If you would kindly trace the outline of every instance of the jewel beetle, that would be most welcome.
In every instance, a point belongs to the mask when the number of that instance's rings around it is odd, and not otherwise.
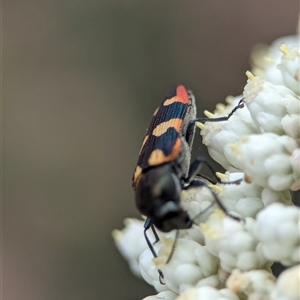
[[[195,130],[195,122],[198,121],[204,122],[208,121],[212,122],[225,121],[229,119],[236,110],[244,106],[243,98],[239,103],[231,112],[228,116],[217,118],[196,118],[196,109],[195,98],[192,92],[187,90],[183,85],[179,85],[169,93],[158,108],[154,112],[151,122],[146,132],[140,151],[137,164],[132,179],[132,186],[135,192],[135,203],[139,211],[147,217],[144,227],[144,235],[147,243],[154,257],[158,257],[146,233],[151,228],[157,242],[159,239],[154,227],[164,232],[169,232],[173,230],[187,229],[191,228],[194,223],[186,211],[181,206],[181,190],[202,186],[207,186],[206,181],[198,177],[200,169],[203,164],[207,166],[218,181],[214,171],[205,158],[201,157],[196,158],[191,164],[191,153]],[[228,214],[225,208],[219,200],[215,193],[211,191],[215,200],[223,211]],[[160,282],[163,284],[163,273],[159,269]]]

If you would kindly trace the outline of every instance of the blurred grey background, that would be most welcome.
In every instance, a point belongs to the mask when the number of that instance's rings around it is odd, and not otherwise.
[[[297,0],[282,1],[278,0],[209,0],[93,1],[40,1],[2,0],[2,95],[3,155],[2,252],[3,300],[96,299],[139,299],[154,293],[153,289],[131,274],[127,265],[115,248],[111,235],[113,228],[123,228],[123,219],[130,216],[140,217],[134,205],[131,179],[141,142],[154,110],[171,88],[180,83],[193,90],[197,98],[199,117],[205,109],[213,110],[215,103],[224,101],[225,95],[240,95],[246,82],[245,72],[249,67],[248,60],[251,47],[259,42],[269,43],[278,37],[295,33],[300,6]],[[195,153],[206,155],[198,134],[194,147]]]

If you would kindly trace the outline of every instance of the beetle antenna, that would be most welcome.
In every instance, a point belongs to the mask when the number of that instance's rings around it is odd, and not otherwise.
[[[192,123],[190,124],[195,124],[197,122],[215,122],[226,121],[239,109],[243,108],[245,105],[244,98],[242,98],[238,103],[227,116],[214,118],[212,117],[213,118],[206,117],[208,118],[202,117],[204,118],[196,118],[190,122]]]

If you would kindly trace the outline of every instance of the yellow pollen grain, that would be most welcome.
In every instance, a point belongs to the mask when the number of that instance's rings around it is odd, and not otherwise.
[[[115,241],[117,241],[121,239],[123,235],[123,233],[119,230],[116,229],[112,231],[112,236]]]
[[[249,80],[254,81],[255,80],[255,76],[249,71],[246,71],[246,76],[247,76]]]
[[[208,232],[209,228],[207,224],[203,223],[200,223],[199,226],[202,230],[204,233]]]
[[[290,51],[289,47],[285,44],[282,44],[279,48],[279,49],[284,55],[288,55]]]
[[[269,56],[265,56],[264,58],[268,65],[269,64],[274,63],[274,59],[273,58]]]
[[[189,194],[188,193],[187,191],[183,190],[182,190],[181,194],[182,198],[187,198]]]
[[[203,233],[209,237],[214,239],[220,237],[221,234],[218,232],[212,229],[206,224],[202,223],[201,225],[200,223],[200,228],[201,228]]]
[[[173,241],[174,242],[172,238],[162,237],[162,241],[164,245],[164,247],[169,247],[170,249],[173,245]]]
[[[154,259],[153,257],[153,262],[156,266],[156,267],[160,268],[164,266],[165,264],[165,258],[163,257],[155,257]]]
[[[224,211],[220,209],[216,209],[216,211],[215,212],[219,219],[220,218],[225,218],[226,215],[225,215]]]
[[[238,143],[234,143],[232,144],[227,145],[229,146],[229,147],[233,152],[236,156],[240,157],[241,155],[239,148],[237,144]]]
[[[283,129],[279,127],[275,127],[275,132],[276,130],[277,134],[281,134],[280,135],[284,133]]]
[[[234,100],[234,97],[232,95],[228,95],[225,100],[226,103],[228,104],[232,104]]]
[[[204,111],[205,116],[207,116],[209,118],[214,118],[214,114],[210,112],[207,110]]]
[[[219,112],[223,112],[225,108],[225,105],[222,103],[218,103],[216,106],[216,110]]]
[[[216,172],[216,176],[222,180],[226,179],[226,175],[225,174],[220,172]]]
[[[202,130],[206,127],[205,126],[204,124],[200,122],[196,122],[196,126]]]
[[[134,221],[130,218],[125,218],[123,222],[125,226],[131,225],[133,222]]]
[[[240,140],[241,143],[245,143],[248,142],[249,138],[248,136],[243,136]]]
[[[215,193],[219,194],[223,192],[223,189],[220,187],[216,185],[209,185],[209,186]]]

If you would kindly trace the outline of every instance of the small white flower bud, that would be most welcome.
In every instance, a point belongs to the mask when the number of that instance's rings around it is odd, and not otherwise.
[[[268,81],[278,85],[284,85],[284,80],[281,71],[277,67],[281,60],[282,53],[279,50],[280,45],[285,44],[291,47],[299,47],[299,35],[288,36],[282,37],[276,40],[269,46],[260,44],[254,47],[253,51],[251,55],[252,73],[259,76],[264,77]]]
[[[275,281],[276,279],[273,275],[268,272],[264,270],[255,270],[242,273],[238,270],[233,270],[232,274],[231,274],[226,283],[226,286],[235,294],[239,294],[246,295],[248,299],[257,299],[268,300],[270,292],[272,291],[275,285]]]
[[[214,201],[213,197],[209,188],[203,187],[199,188],[195,188],[188,190],[186,190],[182,191],[181,198],[182,201],[181,204],[184,210],[186,210],[191,218],[193,219],[194,218],[202,212]]]
[[[300,233],[299,229],[300,223],[300,209],[292,206],[285,206],[279,203],[274,203],[263,210],[258,214],[254,232],[256,237],[260,242],[262,253],[267,259],[280,262],[286,265],[290,265],[299,261],[299,256],[290,254],[294,253],[298,253],[300,244]]]
[[[235,144],[231,146],[231,151],[230,155],[239,161],[245,174],[245,180],[248,182],[252,182],[263,187],[271,189],[275,191],[282,191],[298,185],[300,180],[299,171],[296,167],[294,168],[291,162],[293,153],[298,147],[296,142],[293,139],[286,136],[280,136],[270,133],[266,133],[262,135],[251,135],[244,138]]]
[[[219,187],[221,187],[221,191],[218,195],[221,201],[229,212],[235,212],[244,217],[255,217],[258,212],[264,207],[269,204],[275,202],[280,202],[288,204],[291,204],[291,200],[290,193],[286,190],[283,192],[276,192],[266,188],[264,188],[254,182],[249,184],[243,181],[238,184],[218,184]],[[226,172],[223,182],[235,181],[244,177],[244,173],[232,173]]]
[[[250,218],[246,218],[245,223],[236,221],[219,213],[213,213],[206,223],[201,225],[201,227],[205,236],[206,247],[215,255],[219,257],[220,261],[220,265],[223,270],[230,272],[234,269],[237,268],[244,271],[260,268],[268,265],[268,261],[258,253],[256,251],[258,242],[252,233],[254,224]]]
[[[222,278],[220,278],[219,274],[216,274],[203,279],[198,282],[196,286],[199,287],[204,286],[208,286],[216,288],[220,288],[220,287],[224,286],[225,280],[222,280]]]
[[[254,77],[250,72],[246,72],[249,78],[244,89],[244,100],[254,122],[261,128],[263,132],[271,132],[280,135],[284,134],[289,135],[294,138],[300,138],[300,124],[295,121],[295,117],[288,117],[283,122],[283,117],[294,115],[299,116],[300,108],[300,100],[298,96],[289,89],[283,86],[275,85],[257,76]]]
[[[300,138],[299,140],[300,134],[300,125],[299,127],[300,121],[300,115],[298,114],[287,114],[282,118],[281,123],[283,129],[286,134],[296,140],[299,145],[300,143]]]
[[[277,192],[272,190],[268,188],[263,188],[261,195],[261,199],[265,207],[266,206],[272,204],[270,203],[281,202],[287,205],[291,205],[292,204],[291,195],[288,189],[281,192]]]
[[[289,88],[299,95],[300,83],[300,50],[299,46],[297,47],[289,47],[285,44],[282,44],[279,49],[283,54],[281,59],[281,63],[278,65],[278,69],[281,70],[284,83]]]

